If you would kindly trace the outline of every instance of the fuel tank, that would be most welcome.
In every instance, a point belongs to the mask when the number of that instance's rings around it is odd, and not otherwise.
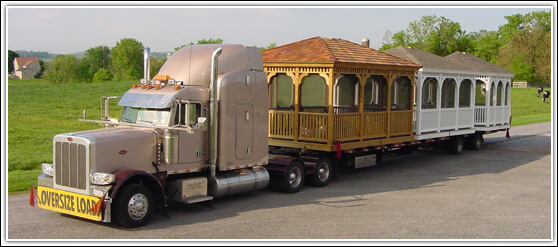
[[[265,189],[269,183],[269,175],[267,171],[264,167],[253,167],[248,169],[240,169],[217,173],[214,181],[209,181],[209,192],[212,197],[220,197],[261,189]]]

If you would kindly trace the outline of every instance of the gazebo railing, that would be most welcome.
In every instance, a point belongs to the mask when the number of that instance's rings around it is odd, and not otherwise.
[[[390,115],[390,125],[389,136],[396,136],[411,135],[413,130],[412,119],[413,110],[401,110],[397,111],[392,111]]]
[[[299,140],[319,142],[328,142],[328,115],[321,113],[315,113],[299,112],[299,133],[298,138]]]
[[[366,112],[364,114],[363,139],[369,139],[387,137],[387,112]]]
[[[293,139],[294,135],[294,126],[295,116],[294,111],[282,110],[269,110],[269,137],[280,138]]]
[[[348,141],[357,140],[360,138],[361,129],[360,118],[360,113],[344,113],[340,114],[334,114],[334,140],[344,141]]]
[[[413,127],[412,110],[403,110],[387,112],[345,113],[337,114],[333,114],[333,126],[329,127],[329,115],[324,113],[299,112],[297,117],[294,111],[276,110],[269,110],[269,137],[287,140],[296,140],[308,142],[331,143],[335,141],[349,142],[363,140],[401,136],[412,135]],[[329,137],[329,128],[333,128],[333,136]],[[298,117],[298,125],[295,125]]]

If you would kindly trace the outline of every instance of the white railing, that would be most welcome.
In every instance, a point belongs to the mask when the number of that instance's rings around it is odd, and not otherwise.
[[[474,127],[474,109],[472,108],[460,108],[458,114],[458,128],[470,128]]]
[[[488,122],[487,107],[485,106],[475,106],[474,110],[475,114],[474,119],[474,124],[477,125],[486,125]]]
[[[438,131],[439,129],[439,110],[435,109],[431,109],[427,110],[422,110],[420,113],[421,118],[420,121],[420,130],[417,131],[417,133],[422,133],[427,132]]]
[[[492,124],[499,125],[503,123],[503,107],[501,106],[496,106],[495,108],[494,115],[495,113],[494,123]]]
[[[447,109],[441,109],[440,112],[440,127],[439,125],[440,130],[455,129],[457,128],[457,110],[454,108],[451,108]]]
[[[475,106],[474,113],[474,125],[479,126],[485,126],[504,125],[509,124],[510,112],[510,106]]]

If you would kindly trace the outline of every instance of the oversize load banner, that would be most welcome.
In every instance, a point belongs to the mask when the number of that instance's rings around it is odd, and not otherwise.
[[[38,207],[67,214],[98,221],[102,221],[102,212],[91,212],[90,209],[98,202],[100,198],[73,193],[40,186],[38,186],[37,191]]]

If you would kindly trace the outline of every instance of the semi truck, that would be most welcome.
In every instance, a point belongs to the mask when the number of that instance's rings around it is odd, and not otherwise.
[[[155,76],[150,79],[149,48],[144,49],[144,78],[121,96],[101,97],[100,120],[87,119],[84,111],[81,121],[102,124],[103,128],[59,134],[53,137],[53,163],[42,163],[42,173],[38,178],[35,197],[40,208],[107,223],[115,221],[126,227],[138,227],[146,224],[154,213],[166,213],[170,201],[186,204],[212,202],[215,198],[269,188],[288,193],[298,193],[305,184],[321,187],[327,186],[340,167],[355,169],[372,166],[377,162],[394,155],[410,154],[419,147],[426,147],[437,143],[450,147],[451,152],[458,154],[467,146],[473,149],[479,149],[487,131],[471,131],[454,136],[439,136],[420,140],[398,139],[394,142],[365,142],[365,146],[355,147],[353,143],[334,140],[330,149],[316,148],[311,146],[281,145],[282,138],[271,138],[270,129],[277,127],[277,116],[270,113],[270,76],[264,69],[262,54],[258,48],[232,44],[186,46],[171,55]],[[309,130],[298,117],[297,133],[328,131],[327,121],[314,123],[315,128]],[[113,119],[109,111],[110,102],[116,100],[123,111],[119,120]],[[413,73],[421,67],[415,66]]]

